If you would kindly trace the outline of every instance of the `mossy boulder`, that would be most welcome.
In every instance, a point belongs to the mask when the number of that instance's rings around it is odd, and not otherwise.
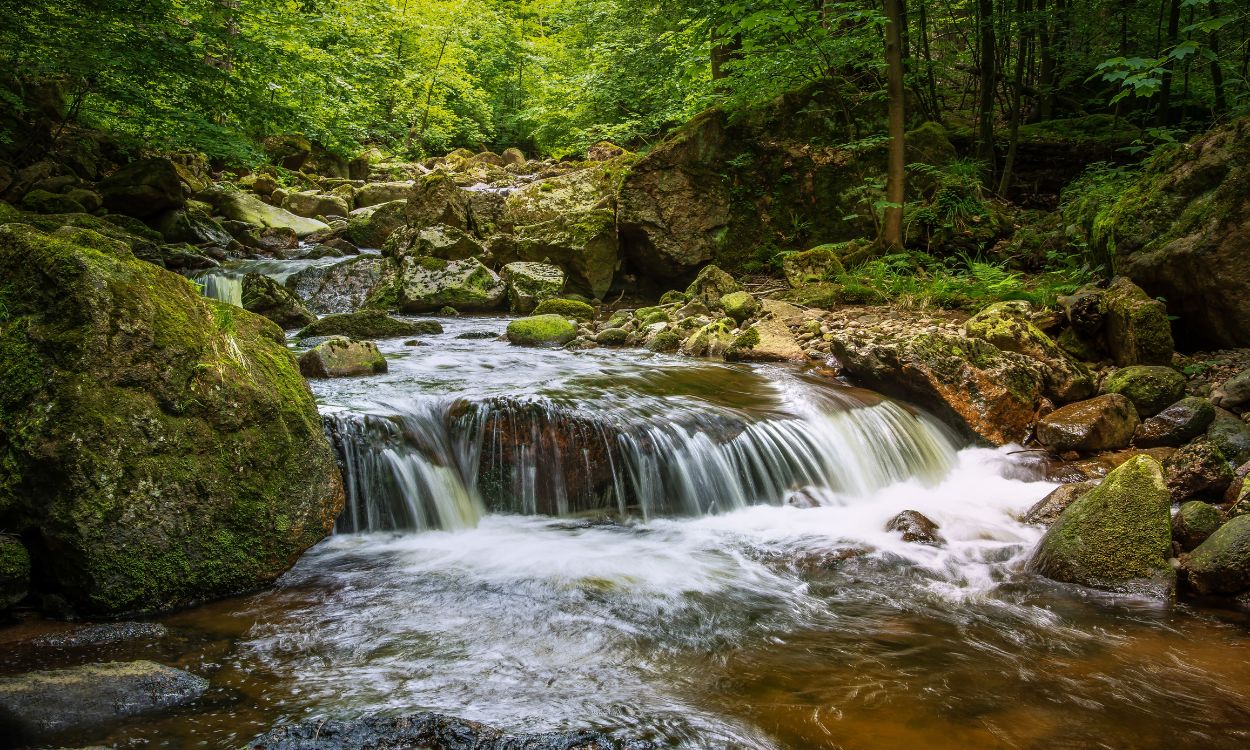
[[[508,264],[501,269],[500,275],[507,287],[511,309],[514,313],[527,314],[542,302],[555,297],[562,291],[566,278],[564,272],[557,266],[545,263],[517,262]]]
[[[1167,446],[1178,447],[1203,434],[1215,419],[1216,408],[1206,399],[1198,397],[1185,397],[1167,407],[1157,414],[1143,421],[1135,431],[1133,439],[1134,446],[1145,448]]]
[[[1089,480],[1081,482],[1062,484],[1030,508],[1021,518],[1024,523],[1037,524],[1048,526],[1052,525],[1071,504],[1098,486],[1099,480]]]
[[[594,342],[602,346],[624,346],[629,336],[629,332],[623,328],[615,327],[611,327],[603,330],[595,335]]]
[[[691,301],[697,301],[705,305],[710,309],[719,309],[720,301],[724,296],[735,292],[742,291],[742,287],[731,275],[714,265],[708,265],[701,269],[696,277],[686,290],[687,299]]]
[[[406,211],[406,223],[416,229],[420,229],[441,224],[464,230],[472,229],[470,202],[468,193],[457,186],[450,176],[440,170],[416,179],[408,195]]]
[[[1235,594],[1250,588],[1250,514],[1245,514],[1231,519],[1212,534],[1191,553],[1181,558],[1183,578],[1191,588],[1200,594]]]
[[[1104,293],[1104,304],[1107,311],[1104,332],[1107,347],[1117,366],[1144,365],[1169,365],[1175,350],[1166,306],[1160,301],[1149,297],[1143,290],[1124,278],[1117,278]]]
[[[1227,410],[1240,410],[1250,405],[1250,369],[1245,369],[1222,383],[1211,393],[1211,400],[1215,405]]]
[[[46,190],[38,189],[26,193],[22,198],[22,204],[25,209],[38,213],[46,214],[67,213],[85,213],[86,209],[83,204],[67,195],[50,192]]]
[[[318,314],[346,313],[354,311],[361,307],[369,297],[370,292],[382,282],[387,260],[373,256],[364,255],[329,266],[310,266],[287,278],[286,285],[302,299],[310,310]]]
[[[288,194],[282,201],[282,207],[297,216],[312,218],[334,216],[346,218],[351,211],[351,207],[348,201],[339,195],[318,193],[315,189],[310,191],[301,191]]]
[[[387,361],[374,343],[366,341],[357,341],[343,337],[334,337],[319,344],[303,354],[299,359],[300,372],[307,378],[332,378],[365,376],[384,373],[388,371]]]
[[[530,262],[545,262],[557,265],[566,272],[570,288],[595,298],[603,298],[609,291],[621,262],[614,212],[604,209],[591,209],[560,216],[545,222],[518,227],[514,238],[513,251],[517,259]]]
[[[535,315],[543,315],[552,314],[561,316],[565,318],[586,321],[593,320],[595,316],[595,308],[588,303],[572,299],[561,298],[544,300],[534,310]]]
[[[719,301],[719,305],[724,311],[727,316],[732,318],[740,324],[750,318],[758,314],[761,308],[758,300],[747,291],[737,291],[722,296]]]
[[[17,538],[6,535],[0,535],[0,612],[16,604],[26,597],[30,587],[31,567],[29,555],[25,547]]]
[[[795,337],[789,326],[775,316],[766,316],[742,332],[724,353],[725,359],[731,361],[802,361],[806,359],[805,352]]]
[[[210,245],[226,248],[233,244],[234,238],[215,220],[208,216],[183,209],[172,209],[148,220],[167,243],[186,243],[198,246]]]
[[[407,205],[406,200],[395,200],[355,211],[349,216],[348,223],[343,236],[359,248],[382,248],[388,240],[400,227],[404,225]]]
[[[1064,511],[1039,543],[1029,563],[1031,571],[1051,579],[1109,591],[1168,597],[1174,591],[1175,574],[1168,562],[1171,552],[1170,504],[1161,466],[1152,458],[1139,454],[1112,471],[1097,487],[1075,501]]]
[[[257,227],[282,228],[293,230],[300,239],[329,229],[328,225],[315,219],[298,216],[284,209],[267,204],[253,194],[235,190],[217,188],[208,190],[202,194],[224,218]]]
[[[1104,380],[1101,389],[1102,393],[1118,393],[1124,395],[1132,402],[1140,417],[1144,419],[1156,415],[1170,405],[1181,399],[1185,392],[1185,377],[1172,367],[1139,365],[1127,367],[1115,371]]]
[[[450,306],[460,311],[479,311],[499,309],[506,297],[506,286],[497,274],[475,259],[452,261],[412,255],[401,258],[399,263],[395,294],[396,304],[400,310],[411,313],[435,311],[444,306]]]
[[[141,218],[152,216],[186,204],[183,185],[176,165],[167,158],[150,158],[136,161],[124,166],[98,184],[98,189],[105,207],[110,211]]]
[[[735,335],[736,324],[732,318],[721,318],[702,327],[692,334],[682,343],[681,350],[685,353],[692,356],[722,357],[727,350],[731,348],[744,332]],[[749,335],[743,344],[751,343]],[[759,341],[757,336],[754,341]]]
[[[89,231],[64,229],[50,235],[19,225],[0,227],[0,294],[7,312],[0,324],[0,529],[39,536],[36,564],[46,581],[83,613],[110,613],[163,609],[250,590],[273,581],[331,529],[343,503],[343,487],[313,399],[276,324],[244,310],[204,298],[186,278],[136,260],[125,245]]]
[[[1082,400],[1095,394],[1095,387],[1092,377],[1084,366],[1073,360],[1048,336],[1031,321],[1031,308],[1029,303],[1021,301],[1007,301],[990,305],[965,322],[965,335],[989,342],[1001,350],[1019,353],[1036,360],[1043,365],[1042,374],[1047,395],[1060,403]]]
[[[447,260],[463,260],[480,257],[485,253],[484,245],[467,232],[447,225],[436,225],[417,230],[410,251],[420,255]]]
[[[355,204],[357,209],[398,201],[406,201],[413,187],[413,183],[409,181],[390,181],[388,182],[375,182],[366,184],[355,191]]]
[[[302,329],[297,335],[300,339],[327,336],[340,336],[358,340],[380,338],[391,338],[424,334],[435,334],[444,332],[442,325],[436,321],[428,320],[413,322],[401,320],[391,317],[384,312],[375,310],[367,310],[348,314],[328,315]]]
[[[1167,484],[1173,500],[1179,503],[1195,497],[1207,497],[1217,501],[1234,478],[1232,470],[1227,459],[1217,446],[1205,440],[1198,440],[1178,450],[1164,462]]]
[[[817,283],[828,280],[845,270],[833,245],[822,245],[805,251],[790,253],[782,258],[782,269],[787,281],[793,289],[813,283]]]
[[[245,309],[269,319],[284,329],[298,328],[313,322],[316,318],[293,292],[270,277],[255,273],[249,273],[243,278],[242,293],[243,305]]]
[[[1172,518],[1172,532],[1174,541],[1184,550],[1192,550],[1203,542],[1223,524],[1223,517],[1219,510],[1209,503],[1193,500],[1182,504]]]
[[[577,337],[577,327],[565,317],[557,314],[542,314],[515,320],[507,325],[506,336],[513,345],[536,347],[558,347],[569,343]]]
[[[1129,444],[1139,423],[1136,411],[1129,400],[1120,394],[1109,394],[1061,407],[1037,422],[1037,440],[1051,450],[1058,453],[1070,451],[1092,452],[1122,448]]]
[[[1210,426],[1207,430],[1206,438],[1222,452],[1227,459],[1235,465],[1239,465],[1250,460],[1250,425],[1240,419],[1234,414],[1223,409],[1217,408]]]

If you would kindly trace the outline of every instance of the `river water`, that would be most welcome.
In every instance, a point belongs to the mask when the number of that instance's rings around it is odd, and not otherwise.
[[[1042,532],[1014,518],[1053,488],[1018,451],[967,448],[923,413],[833,380],[824,369],[714,363],[631,350],[572,352],[515,348],[497,339],[507,322],[499,318],[448,318],[442,334],[379,342],[391,365],[388,375],[313,384],[348,477],[350,501],[336,532],[270,590],[166,616],[171,638],[88,653],[13,655],[25,669],[71,659],[154,658],[209,677],[214,692],[198,705],[67,740],[135,747],[237,747],[277,722],[432,709],[518,731],[595,727],[682,748],[1229,748],[1250,746],[1250,631],[1240,614],[1100,596],[1034,579],[1021,566]],[[940,525],[941,546],[906,543],[885,524],[904,509],[919,510]]]

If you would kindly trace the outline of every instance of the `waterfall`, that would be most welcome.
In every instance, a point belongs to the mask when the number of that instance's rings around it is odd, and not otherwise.
[[[586,514],[643,517],[710,514],[758,504],[800,503],[834,505],[912,477],[936,483],[955,461],[955,449],[940,426],[894,402],[840,394],[793,413],[759,415],[704,403],[675,403],[662,410],[629,406],[586,408],[541,398],[480,400],[425,398],[379,404],[378,412],[330,411],[324,418],[345,474],[348,502],[338,526],[339,532],[469,528],[487,511],[552,515]]]
[[[212,271],[192,277],[194,281],[200,285],[203,296],[237,306],[242,307],[243,276],[237,273],[216,271]]]

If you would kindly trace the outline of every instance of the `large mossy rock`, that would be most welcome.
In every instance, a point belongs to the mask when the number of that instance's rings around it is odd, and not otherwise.
[[[467,192],[463,190],[444,172],[436,171],[415,181],[408,194],[406,210],[406,223],[416,229],[420,229],[441,224],[464,230],[471,230],[471,219],[470,198]]]
[[[1170,367],[1138,365],[1123,368],[1114,372],[1105,379],[1102,385],[1102,393],[1118,393],[1124,395],[1132,402],[1140,417],[1144,419],[1154,416],[1181,399],[1185,392],[1185,377],[1178,371]]]
[[[832,245],[822,245],[805,251],[787,254],[782,260],[782,270],[791,287],[799,288],[809,284],[825,281],[844,271],[843,265]]]
[[[521,346],[546,347],[563,346],[577,337],[577,327],[564,316],[553,314],[542,314],[512,321],[507,327],[506,336],[512,344]]]
[[[1181,399],[1141,423],[1134,433],[1133,444],[1140,448],[1146,448],[1166,446],[1178,447],[1206,432],[1215,419],[1216,410],[1209,400],[1198,397],[1187,397]]]
[[[1099,486],[1080,497],[1064,511],[1039,543],[1029,564],[1031,570],[1050,579],[1109,591],[1167,597],[1174,591],[1175,573],[1167,561],[1171,554],[1170,501],[1161,466],[1152,458],[1143,455],[1132,458],[1110,473]]]
[[[387,361],[375,344],[367,341],[357,341],[343,337],[335,337],[317,345],[299,357],[300,370],[307,378],[332,378],[364,376],[384,373],[388,371]]]
[[[1139,423],[1139,419],[1131,401],[1119,394],[1109,394],[1067,405],[1043,417],[1037,424],[1037,440],[1049,449],[1058,453],[1070,451],[1092,452],[1122,448],[1129,444]]]
[[[287,279],[286,285],[302,299],[310,310],[318,314],[346,313],[355,311],[365,303],[371,292],[383,282],[387,263],[385,259],[374,256],[363,255],[329,266],[312,266],[295,273]]]
[[[313,191],[302,191],[289,194],[282,200],[282,207],[288,211],[298,216],[315,219],[319,216],[326,217],[330,216],[347,217],[351,210],[348,200],[338,195],[324,194]]]
[[[1092,396],[1095,391],[1094,382],[1086,368],[1073,360],[1048,336],[1031,322],[1031,306],[1025,301],[1008,301],[993,304],[977,313],[965,323],[965,332],[969,337],[984,340],[1002,350],[1023,354],[1041,363],[1046,395],[1060,402],[1078,401]]]
[[[562,290],[566,281],[565,273],[557,266],[545,263],[515,262],[504,266],[500,274],[502,279],[507,286],[509,302],[514,313],[528,314],[543,301],[556,297]]]
[[[1244,514],[1231,519],[1212,534],[1190,554],[1182,557],[1182,569],[1186,583],[1200,594],[1234,594],[1250,588],[1250,514]]]
[[[237,190],[211,189],[202,194],[224,218],[258,227],[279,228],[291,229],[301,238],[329,229],[328,225],[318,220],[298,216],[284,209],[267,204],[253,194]]]
[[[1150,297],[1140,288],[1127,279],[1122,277],[1116,279],[1102,295],[1106,312],[1104,335],[1108,350],[1116,364],[1122,367],[1134,365],[1170,365],[1174,347],[1168,313],[1164,303]]]
[[[153,216],[168,210],[181,207],[185,202],[183,187],[177,168],[170,160],[162,158],[149,158],[130,163],[99,183],[98,187],[104,206],[111,211],[141,218]]]
[[[231,245],[234,239],[219,223],[208,216],[184,209],[171,209],[149,220],[154,227],[168,243],[186,243],[197,246],[212,245],[225,248]]]
[[[513,250],[520,261],[553,263],[566,271],[570,288],[598,299],[606,296],[621,262],[614,213],[606,209],[593,209],[580,212],[563,215],[544,222],[517,227]]]
[[[448,305],[459,311],[484,311],[498,309],[503,303],[506,293],[506,286],[497,274],[475,259],[451,261],[421,256],[405,256],[399,263],[394,302],[401,311],[412,313],[435,311]]]
[[[406,201],[411,191],[413,183],[408,181],[385,182],[369,183],[358,189],[355,193],[355,204],[358,209],[401,200]]]
[[[904,331],[887,325],[848,332],[834,332],[831,343],[833,353],[853,381],[891,396],[913,401],[961,430],[968,437],[998,445],[1025,440],[1043,401],[1041,368],[1034,360],[1013,352],[1005,352],[984,341],[941,332]]]
[[[297,295],[271,278],[257,273],[249,273],[243,278],[242,297],[244,308],[269,319],[284,329],[299,328],[315,321],[316,317],[304,305]]]
[[[358,247],[367,248],[381,248],[387,241],[406,221],[407,200],[396,200],[354,211],[349,218],[347,227],[344,232],[344,237]]]
[[[1103,255],[1117,273],[1130,277],[1151,295],[1165,298],[1186,341],[1193,346],[1250,347],[1250,274],[1246,273],[1246,250],[1250,243],[1250,117],[1208,132],[1162,157],[1155,158],[1115,201],[1096,212],[1089,227],[1091,246]]]
[[[331,530],[344,501],[341,479],[312,397],[277,326],[258,315],[201,297],[189,280],[135,259],[124,245],[88,231],[65,229],[51,235],[20,225],[0,226],[0,294],[7,312],[0,324],[0,529],[37,535],[36,563],[50,584],[83,612],[105,613],[162,609],[250,590],[272,581]]]

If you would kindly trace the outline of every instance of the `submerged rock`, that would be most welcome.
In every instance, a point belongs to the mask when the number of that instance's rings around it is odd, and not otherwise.
[[[297,328],[313,322],[316,318],[292,291],[268,277],[257,273],[248,273],[243,279],[242,297],[245,309],[268,318],[285,329]]]
[[[507,327],[506,334],[509,341],[514,345],[527,346],[563,346],[577,337],[577,327],[564,316],[553,314],[542,314],[512,321]]]
[[[253,589],[277,578],[306,549],[328,534],[343,503],[342,484],[314,402],[278,327],[259,315],[202,297],[188,279],[136,260],[125,245],[85,230],[61,230],[50,236],[20,225],[0,226],[0,292],[8,313],[0,323],[0,485],[0,528],[15,532],[37,529],[49,554],[38,560],[43,578],[81,611],[109,613],[167,608]]]
[[[73,627],[68,630],[39,637],[29,642],[34,646],[44,648],[77,649],[105,646],[128,641],[141,639],[151,642],[167,637],[169,633],[166,627],[157,623],[147,622],[118,622],[78,626]]]
[[[347,338],[335,337],[314,347],[299,358],[300,371],[308,378],[327,378],[350,377],[385,373],[388,369],[387,361],[374,343],[355,341]]]
[[[1071,504],[1051,527],[1038,545],[1029,564],[1031,570],[1051,579],[1111,591],[1166,597],[1174,590],[1175,574],[1168,562],[1171,553],[1170,498],[1159,463],[1146,456],[1138,456],[1126,462],[1107,476],[1098,486]]]
[[[0,723],[7,724],[18,738],[36,736],[41,733],[88,729],[118,719],[193,702],[208,690],[209,681],[186,672],[149,661],[95,663],[68,669],[35,672],[0,678]]]
[[[276,728],[247,744],[253,750],[426,750],[651,750],[659,747],[649,742],[623,740],[589,730],[519,735],[510,735],[481,724],[439,714],[425,713],[398,718],[370,717],[353,721],[319,720],[297,725]]]
[[[900,533],[904,542],[938,546],[946,542],[939,533],[939,526],[929,518],[914,510],[904,510],[887,522],[886,530]]]
[[[396,319],[381,311],[367,310],[354,313],[329,315],[314,322],[299,331],[297,338],[304,339],[325,336],[342,336],[358,340],[442,333],[444,328],[437,321],[427,320],[413,322]]]
[[[1073,451],[1091,452],[1123,448],[1129,444],[1139,422],[1136,411],[1130,401],[1120,394],[1108,394],[1062,407],[1042,418],[1037,425],[1037,439],[1047,448],[1058,453]]]

